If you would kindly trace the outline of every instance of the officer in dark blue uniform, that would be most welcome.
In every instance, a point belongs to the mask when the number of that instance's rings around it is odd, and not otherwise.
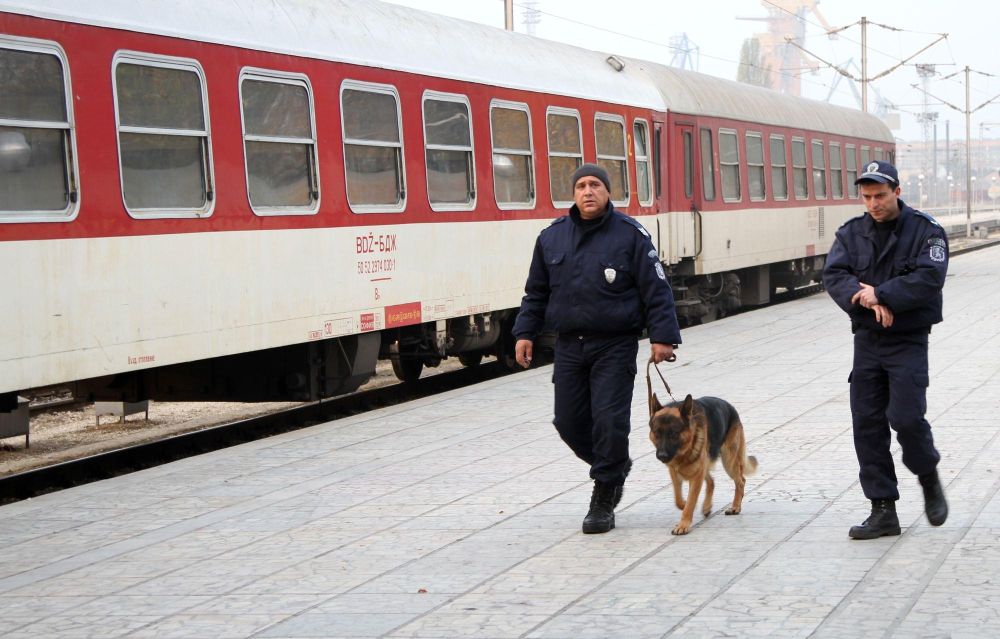
[[[513,329],[517,362],[524,367],[530,366],[534,340],[544,327],[557,333],[553,378],[555,393],[554,426],[576,455],[591,466],[590,475],[595,481],[589,512],[582,525],[583,533],[604,533],[614,528],[614,508],[621,499],[622,487],[631,466],[628,451],[630,412],[637,366],[638,338],[645,327],[648,331],[653,362],[673,360],[673,348],[681,342],[672,292],[648,232],[636,221],[614,209],[610,202],[610,181],[607,172],[599,166],[585,163],[572,175],[575,206],[541,232],[537,239],[519,315]]]
[[[860,525],[851,528],[848,535],[858,540],[901,534],[894,503],[899,497],[894,465],[890,450],[892,428],[902,449],[902,463],[918,477],[923,490],[926,516],[935,527],[945,522],[949,510],[936,469],[940,458],[925,416],[928,379],[928,336],[932,325],[942,321],[942,291],[948,266],[948,244],[945,232],[932,217],[905,204],[898,196],[901,191],[896,169],[886,161],[868,163],[857,182],[868,213],[847,221],[837,232],[824,268],[823,282],[832,299],[850,316],[854,338],[854,362],[849,384],[855,447],[860,466],[860,480],[865,496],[873,502],[870,516]]]

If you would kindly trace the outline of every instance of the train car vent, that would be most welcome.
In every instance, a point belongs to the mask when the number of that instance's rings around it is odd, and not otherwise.
[[[818,234],[819,238],[825,237],[825,207],[818,207]]]

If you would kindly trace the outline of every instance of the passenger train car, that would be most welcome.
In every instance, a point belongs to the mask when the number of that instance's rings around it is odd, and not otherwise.
[[[892,135],[880,121],[866,114],[639,60],[573,47],[370,0],[232,0],[225,2],[130,0],[0,0],[0,410],[8,410],[22,389],[73,382],[79,396],[116,400],[309,400],[352,391],[372,375],[378,358],[389,359],[404,380],[452,355],[471,365],[485,354],[511,355],[511,326],[537,233],[571,205],[570,174],[581,162],[599,162],[613,175],[613,201],[649,229],[674,286],[681,318],[693,323],[766,300],[775,289],[807,282],[817,274],[838,224],[861,211],[853,185],[859,166],[894,154]]]

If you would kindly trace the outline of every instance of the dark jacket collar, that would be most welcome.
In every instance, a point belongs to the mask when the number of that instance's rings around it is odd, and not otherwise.
[[[603,226],[606,222],[607,219],[611,217],[614,210],[613,205],[609,199],[606,209],[600,218],[600,222],[588,228],[594,228]],[[569,216],[572,221],[579,226],[584,221],[576,204],[571,206],[569,212]]]

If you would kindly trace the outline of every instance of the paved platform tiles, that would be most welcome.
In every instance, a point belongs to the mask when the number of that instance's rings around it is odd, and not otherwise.
[[[940,469],[951,505],[950,520],[938,529],[925,523],[917,481],[899,464],[901,537],[850,541],[846,530],[866,516],[850,434],[847,377],[851,360],[850,333],[844,316],[824,294],[686,330],[678,363],[663,367],[675,394],[720,394],[740,409],[760,471],[748,481],[742,516],[721,515],[733,487],[718,468],[715,513],[682,538],[668,533],[678,518],[665,471],[646,438],[644,380],[637,377],[633,414],[633,470],[611,534],[587,536],[579,532],[591,493],[585,466],[570,455],[552,429],[550,367],[0,508],[0,637],[305,638],[444,637],[566,639],[672,637],[994,637],[1000,635],[1000,405],[1000,248],[988,248],[954,258],[946,290],[946,321],[932,331],[929,415],[943,458]]]

